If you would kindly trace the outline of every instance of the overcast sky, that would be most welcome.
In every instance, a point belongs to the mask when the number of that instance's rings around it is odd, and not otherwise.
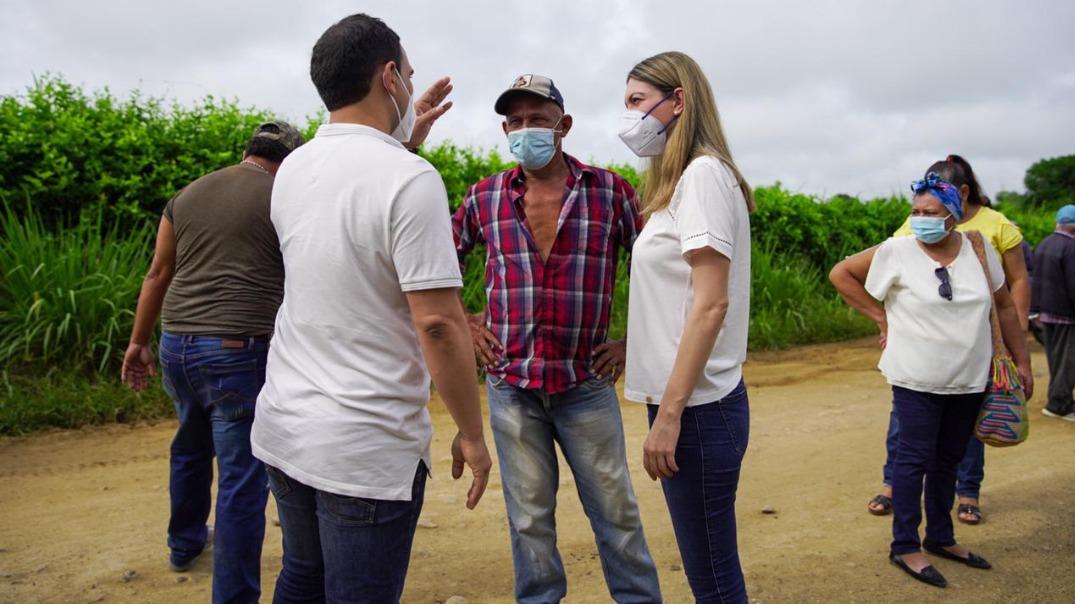
[[[322,106],[308,77],[310,49],[328,25],[355,11],[380,17],[399,34],[416,70],[415,87],[421,91],[443,74],[453,77],[455,107],[438,122],[430,139],[508,152],[499,121],[492,108],[495,98],[520,73],[542,73],[554,79],[576,124],[565,142],[565,151],[595,163],[638,162],[616,136],[626,74],[637,61],[664,50],[684,50],[701,64],[712,84],[734,158],[754,186],[780,181],[789,190],[827,196],[842,192],[867,197],[907,191],[907,183],[948,153],[961,153],[972,163],[987,193],[1022,189],[1025,170],[1038,159],[1075,153],[1075,0],[874,0],[754,1],[532,0],[311,2],[196,0],[165,2],[150,0],[0,0],[0,94],[21,94],[36,76],[50,71],[90,90],[106,87],[123,98],[133,89],[187,103],[212,95],[263,108],[301,124]]]

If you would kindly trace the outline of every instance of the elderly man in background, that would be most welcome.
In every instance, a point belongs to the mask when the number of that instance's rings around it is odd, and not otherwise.
[[[158,317],[164,319],[159,351],[164,388],[174,402],[180,426],[171,445],[170,466],[171,513],[168,530],[169,567],[176,572],[189,571],[198,556],[214,542],[213,529],[205,525],[210,514],[214,455],[219,468],[213,573],[213,602],[257,602],[261,593],[260,562],[265,527],[266,477],[263,464],[251,454],[250,436],[256,398],[264,382],[268,344],[283,293],[283,270],[277,237],[270,219],[270,199],[274,176],[284,158],[304,142],[302,135],[286,122],[260,124],[247,146],[241,162],[202,177],[185,187],[166,205],[157,236],[155,254],[139,296],[134,325],[123,364],[122,379],[133,391],[143,390],[155,369],[150,343]]]
[[[1032,296],[1035,311],[1042,326],[1050,379],[1047,404],[1042,411],[1046,416],[1075,422],[1075,401],[1072,396],[1075,385],[1075,205],[1066,205],[1057,212],[1055,231],[1040,242],[1035,253],[1036,268]]]

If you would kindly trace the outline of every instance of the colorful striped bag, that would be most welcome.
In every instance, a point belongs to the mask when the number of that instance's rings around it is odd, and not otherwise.
[[[993,356],[991,376],[975,427],[975,436],[988,445],[1000,447],[1014,446],[1026,440],[1029,434],[1029,421],[1026,398],[1013,361],[1003,342],[995,302],[991,308],[990,320],[993,348]],[[982,234],[976,231],[967,231],[967,235],[984,270],[987,281],[992,288],[992,281],[986,258]]]

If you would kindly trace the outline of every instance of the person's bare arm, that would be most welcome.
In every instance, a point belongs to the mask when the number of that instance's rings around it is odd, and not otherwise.
[[[148,377],[155,375],[155,363],[149,341],[152,336],[161,311],[164,298],[175,272],[176,254],[176,242],[174,228],[171,221],[162,217],[158,231],[154,256],[149,270],[145,276],[137,304],[134,323],[121,370],[121,380],[132,390],[137,392],[146,389]]]
[[[878,326],[880,333],[880,344],[883,349],[887,342],[887,317],[883,306],[865,290],[865,282],[878,245],[868,249],[848,257],[834,266],[829,273],[829,279],[840,295],[850,307],[874,321]]]
[[[462,476],[464,463],[470,466],[473,478],[467,497],[467,507],[473,509],[479,502],[487,486],[492,463],[483,435],[482,415],[472,351],[470,330],[459,297],[458,291],[455,287],[407,292],[406,296],[432,381],[459,430],[452,445],[453,464],[452,469],[453,479]]]
[[[1018,323],[1025,335],[1028,329],[1031,296],[1029,276],[1026,269],[1026,264],[1021,244],[1006,251],[1001,257],[1002,264],[1006,281],[1010,289],[1010,295]]]
[[[1004,343],[1011,354],[1017,368],[1017,373],[1027,399],[1030,399],[1033,393],[1034,385],[1029,350],[1026,341],[1026,333],[1020,325],[1015,303],[1013,297],[1005,287],[1001,287],[994,292],[994,301],[996,305],[999,323]]]
[[[691,256],[692,281],[694,288],[694,301],[685,323],[682,337],[668,382],[655,419],[643,447],[644,466],[651,479],[668,478],[679,470],[674,457],[679,435],[681,415],[708,360],[728,310],[728,282],[730,270],[730,260],[711,248],[703,248],[693,252]]]

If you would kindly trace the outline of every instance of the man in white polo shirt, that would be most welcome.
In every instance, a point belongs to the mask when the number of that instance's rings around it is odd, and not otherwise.
[[[474,475],[466,506],[473,509],[484,491],[492,464],[485,444],[469,330],[458,296],[462,281],[455,255],[446,193],[440,176],[430,164],[403,146],[417,144],[448,105],[437,107],[450,89],[447,79],[439,81],[418,103],[422,116],[416,120],[410,62],[396,34],[378,19],[357,13],[331,26],[314,46],[310,74],[331,115],[312,140],[279,169],[273,191],[271,217],[279,237],[285,271],[284,292],[251,438],[254,454],[266,464],[283,531],[283,567],[276,586],[274,602],[325,601],[396,602],[401,595],[430,462],[431,421],[427,409],[430,377],[460,430],[453,443],[453,476],[458,477],[468,463]]]

